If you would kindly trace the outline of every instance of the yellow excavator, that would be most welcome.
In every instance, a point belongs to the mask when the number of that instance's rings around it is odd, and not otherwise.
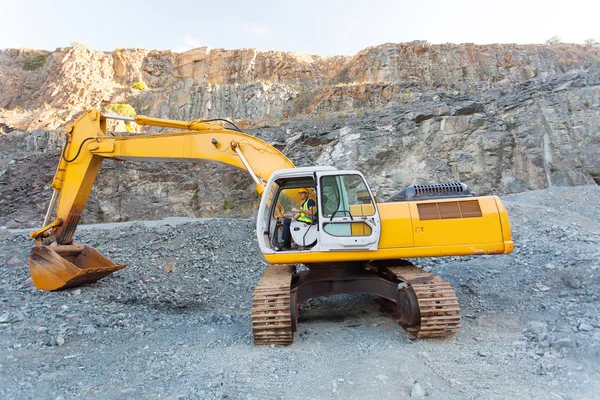
[[[269,264],[254,291],[252,302],[252,326],[255,344],[291,344],[297,327],[298,307],[310,298],[335,294],[368,294],[380,301],[394,319],[414,337],[425,338],[450,336],[460,328],[460,309],[456,295],[450,284],[440,277],[421,270],[405,259],[412,258],[511,253],[514,247],[507,212],[497,196],[474,197],[465,184],[411,185],[385,202],[377,201],[363,174],[354,170],[339,170],[333,167],[295,167],[286,156],[269,144],[253,136],[242,133],[234,124],[229,130],[215,120],[175,121],[142,116],[130,117],[103,115],[99,110],[90,110],[79,118],[67,131],[67,138],[52,185],[54,191],[45,218],[44,227],[29,234],[37,241],[30,255],[30,272],[34,285],[41,290],[54,291],[94,282],[124,267],[109,260],[92,247],[73,243],[73,236],[103,159],[161,161],[216,161],[246,170],[251,176],[261,197],[256,227],[258,246]],[[107,134],[107,122],[110,118],[140,125],[179,129],[165,133],[122,135]],[[307,192],[314,205],[312,218],[293,219],[288,213],[299,204],[299,191]],[[282,237],[287,229],[293,240],[291,248],[282,247]],[[308,268],[297,269],[299,263]]]

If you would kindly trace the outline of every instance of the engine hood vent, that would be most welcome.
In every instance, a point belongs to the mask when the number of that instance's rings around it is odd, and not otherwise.
[[[472,218],[481,217],[482,215],[481,209],[478,200],[467,200],[465,201],[449,201],[434,203],[421,203],[417,204],[418,211],[420,220],[434,220],[443,219],[466,218]]]
[[[452,183],[429,185],[412,185],[408,187],[386,200],[386,202],[394,202],[414,200],[424,200],[450,198],[472,197],[470,190],[466,184],[456,182],[458,183]]]

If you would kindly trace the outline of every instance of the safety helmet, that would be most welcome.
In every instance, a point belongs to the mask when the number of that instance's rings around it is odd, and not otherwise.
[[[303,192],[308,194],[309,192],[310,191],[306,188],[300,188],[298,191],[298,193],[302,193]]]

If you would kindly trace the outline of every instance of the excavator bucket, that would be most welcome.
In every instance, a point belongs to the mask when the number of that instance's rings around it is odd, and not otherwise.
[[[61,245],[59,246],[35,246],[30,253],[30,273],[34,284],[40,290],[52,291],[59,290],[95,282],[125,267],[128,264],[117,265],[103,256],[92,247],[85,245]]]

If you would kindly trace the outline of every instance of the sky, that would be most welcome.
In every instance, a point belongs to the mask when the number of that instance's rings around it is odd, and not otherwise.
[[[2,27],[0,34],[0,48],[31,48],[52,50],[78,43],[95,50],[111,51],[120,48],[139,48],[182,51],[204,46],[229,49],[254,48],[263,51],[292,51],[325,56],[340,55],[353,55],[364,48],[390,42],[395,43],[425,40],[433,44],[448,43],[517,43],[521,44],[542,43],[556,35],[565,43],[583,44],[586,39],[600,40],[600,0],[543,1],[533,0],[476,0],[388,0],[302,1],[218,0],[209,2],[200,0],[127,1],[19,0],[0,0]]]

